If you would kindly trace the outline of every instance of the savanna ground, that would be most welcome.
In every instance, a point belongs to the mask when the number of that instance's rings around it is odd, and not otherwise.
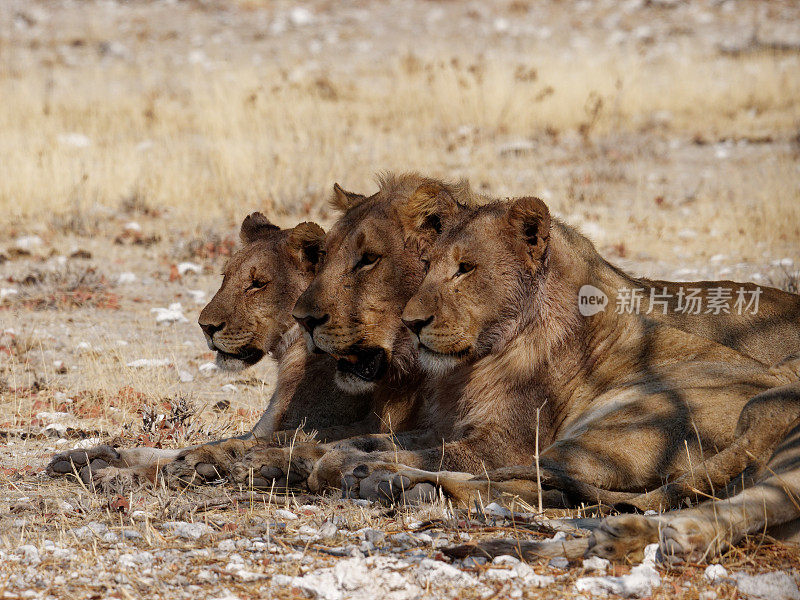
[[[267,363],[233,376],[214,370],[195,317],[217,286],[242,216],[258,208],[283,226],[312,218],[328,226],[336,216],[325,203],[334,180],[355,191],[371,191],[375,171],[416,169],[444,178],[467,177],[481,190],[496,196],[540,195],[556,213],[584,230],[607,257],[637,274],[679,279],[723,278],[772,284],[797,291],[800,241],[800,6],[792,2],[563,1],[457,2],[408,1],[374,2],[100,2],[6,0],[0,4],[0,215],[0,598],[291,597],[577,597],[585,566],[537,564],[521,575],[517,567],[431,562],[443,544],[491,536],[552,537],[535,514],[518,521],[451,510],[446,504],[411,511],[319,498],[272,496],[223,486],[177,492],[147,485],[124,495],[93,493],[76,483],[50,480],[41,471],[54,450],[101,441],[174,447],[247,430],[259,415],[274,383],[275,367]],[[784,571],[797,579],[800,550],[758,537],[720,560],[731,573]],[[661,572],[653,597],[728,598],[746,593],[729,578],[711,584],[696,564]]]

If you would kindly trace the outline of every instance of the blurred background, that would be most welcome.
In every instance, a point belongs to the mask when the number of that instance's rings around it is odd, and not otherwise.
[[[639,0],[567,1],[514,0],[498,2],[413,0],[336,2],[242,1],[162,1],[4,0],[0,5],[0,208],[8,225],[45,220],[52,227],[87,233],[122,211],[148,211],[201,226],[235,225],[248,210],[259,208],[288,223],[301,218],[331,219],[325,204],[334,180],[355,191],[371,191],[375,171],[416,169],[445,178],[468,177],[476,187],[494,195],[539,194],[564,216],[583,222],[596,241],[614,244],[697,226],[702,246],[714,238],[774,236],[798,244],[798,139],[800,128],[800,4],[793,2]]]

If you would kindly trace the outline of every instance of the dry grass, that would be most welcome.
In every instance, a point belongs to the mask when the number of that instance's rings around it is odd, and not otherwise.
[[[451,54],[439,48],[437,58],[424,58],[411,52],[370,65],[361,59],[350,69],[329,70],[289,59],[280,65],[266,60],[262,66],[218,63],[178,64],[175,55],[133,56],[126,60],[88,60],[82,54],[70,61],[47,60],[31,66],[10,47],[0,65],[0,127],[4,133],[0,142],[0,209],[11,219],[34,219],[102,206],[112,209],[131,195],[178,218],[237,221],[243,206],[257,206],[298,216],[318,212],[335,179],[367,190],[377,169],[417,169],[443,176],[465,175],[499,194],[520,194],[550,189],[556,208],[571,209],[568,189],[535,149],[520,177],[509,180],[503,172],[520,164],[495,150],[503,141],[532,139],[542,143],[579,131],[586,144],[625,145],[625,138],[643,132],[705,141],[791,138],[800,122],[800,59],[794,55],[747,54],[733,59],[685,47],[677,56],[669,52],[639,54],[610,47],[564,52],[532,42],[516,54]],[[793,158],[790,165],[776,165],[757,182],[750,181],[751,172],[743,173],[744,187],[726,181],[725,190],[743,189],[750,204],[770,206],[769,222],[784,223],[796,216],[798,177]],[[56,52],[68,41],[80,49],[109,38],[97,24],[73,36],[60,32],[42,40],[44,56]],[[715,207],[721,195],[714,190],[698,199]],[[587,151],[576,148],[576,160]]]

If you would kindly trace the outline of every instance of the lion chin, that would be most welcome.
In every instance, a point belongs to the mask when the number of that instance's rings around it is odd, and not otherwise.
[[[465,353],[451,354],[442,354],[431,350],[422,346],[418,346],[418,363],[422,370],[426,373],[433,376],[441,376],[457,368],[461,363]]]
[[[377,385],[376,381],[368,381],[350,373],[344,373],[337,370],[334,377],[334,382],[339,389],[346,393],[354,395],[358,395],[371,393],[375,389]]]
[[[221,370],[232,372],[242,371],[254,365],[264,357],[265,353],[260,350],[253,350],[244,354],[236,355],[223,352],[217,351],[215,360],[217,367]]]

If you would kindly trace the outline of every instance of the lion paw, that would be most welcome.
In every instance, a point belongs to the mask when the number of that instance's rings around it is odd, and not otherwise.
[[[395,504],[414,505],[433,502],[439,497],[439,489],[436,484],[435,474],[408,468],[398,464],[377,462],[360,464],[342,477],[342,495],[346,498],[358,498]]]
[[[318,444],[309,443],[297,445],[291,448],[285,447],[278,447],[254,448],[232,466],[231,476],[234,481],[243,486],[267,490],[281,491],[294,487],[301,487],[306,484],[316,462],[323,453]]]
[[[88,449],[75,449],[60,453],[54,455],[46,468],[47,474],[52,477],[78,477],[85,485],[92,485],[99,480],[98,473],[110,467],[125,467],[119,454],[114,448],[108,445],[99,445]]]
[[[259,442],[253,438],[244,439],[233,438],[216,442],[208,443],[182,452],[172,461],[164,465],[161,469],[162,476],[168,485],[180,487],[188,485],[215,484],[223,483],[228,480],[235,462],[241,458]]]
[[[596,556],[616,562],[628,560],[632,562],[639,562],[643,560],[645,546],[658,542],[659,530],[659,521],[635,514],[629,514],[605,518],[601,523],[599,527],[592,533],[586,553],[587,557]]]
[[[725,546],[714,523],[700,515],[681,515],[669,519],[662,528],[659,541],[659,551],[663,561],[675,564],[686,562],[696,563],[701,562],[724,551]]]

